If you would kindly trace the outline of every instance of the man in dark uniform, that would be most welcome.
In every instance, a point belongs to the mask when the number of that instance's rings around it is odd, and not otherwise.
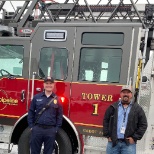
[[[58,98],[55,98],[49,106],[42,114],[39,118],[36,124],[37,125],[34,125],[35,121],[37,118],[39,113],[45,105],[49,103],[51,99],[52,99],[56,96],[53,92],[54,86],[54,79],[51,77],[47,77],[44,81],[44,92],[42,92],[34,96],[33,100],[32,100],[28,114],[28,123],[31,130],[30,146],[31,150],[31,154],[40,154],[42,143],[44,143],[44,154],[52,154],[53,150],[54,150],[54,146],[56,134],[58,130],[58,129],[62,124],[62,118],[63,120],[62,114],[63,116],[62,106],[59,101]]]

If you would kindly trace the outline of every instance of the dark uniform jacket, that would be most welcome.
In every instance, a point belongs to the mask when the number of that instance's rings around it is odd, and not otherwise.
[[[57,131],[62,124],[63,114],[62,105],[60,103],[58,98],[54,100],[50,105],[42,114],[38,120],[37,123],[41,125],[45,125],[52,126],[56,127]],[[34,96],[33,100],[32,100],[28,114],[28,123],[30,128],[32,128],[34,125],[36,118],[37,120],[38,114],[42,109],[55,95],[54,93],[48,97],[47,98],[44,92],[43,92]]]
[[[125,138],[130,137],[132,137],[136,143],[137,140],[140,140],[143,136],[147,128],[147,120],[144,112],[141,106],[138,106],[140,105],[136,103],[132,103],[132,107],[131,108],[128,116],[128,120],[126,128],[124,137],[126,144],[129,144],[128,140]],[[118,108],[118,103],[120,102],[117,102],[113,104],[109,106],[109,107],[106,111],[103,122],[103,136],[108,138],[110,137],[113,143],[113,145],[114,147],[117,143],[117,126]]]

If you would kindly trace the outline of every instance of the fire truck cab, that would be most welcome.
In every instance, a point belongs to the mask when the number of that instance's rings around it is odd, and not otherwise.
[[[154,29],[143,28],[143,23],[136,22],[130,23],[126,22],[92,23],[91,20],[78,22],[70,18],[68,23],[64,23],[38,22],[34,29],[30,28],[17,27],[15,35],[9,31],[1,31],[0,44],[0,137],[0,142],[8,144],[8,152],[11,152],[11,145],[18,145],[18,154],[26,154],[30,153],[29,144],[30,131],[28,127],[27,118],[27,113],[32,99],[35,94],[43,91],[43,79],[47,76],[53,76],[55,80],[55,92],[60,98],[63,108],[64,113],[63,118],[63,124],[57,135],[54,154],[72,154],[76,153],[80,154],[85,153],[104,154],[107,141],[103,136],[102,127],[103,117],[108,106],[119,99],[120,90],[123,85],[132,85],[134,92],[134,98],[143,108],[148,119],[148,131],[138,145],[137,153],[152,154],[153,150],[154,142],[153,122],[150,120],[152,115],[152,110],[154,106],[152,103],[153,95],[153,46],[152,42],[154,38]],[[68,3],[67,7],[71,7]],[[5,18],[4,23],[7,23]],[[147,50],[148,46],[151,49]],[[50,9],[52,10],[52,4]]]

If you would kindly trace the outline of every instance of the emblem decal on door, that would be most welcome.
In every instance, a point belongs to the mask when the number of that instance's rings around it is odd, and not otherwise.
[[[10,98],[12,97],[8,98],[0,97],[0,103],[2,103],[8,105],[18,105],[18,100],[16,99]]]

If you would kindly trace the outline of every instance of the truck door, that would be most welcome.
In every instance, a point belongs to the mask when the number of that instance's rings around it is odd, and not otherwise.
[[[84,24],[82,27],[77,27],[76,41],[75,52],[75,59],[71,96],[70,118],[76,125],[79,129],[82,134],[87,134],[97,136],[102,136],[102,125],[104,114],[108,106],[112,103],[119,100],[119,97],[121,86],[128,83],[129,79],[134,76],[135,72],[134,68],[135,64],[135,60],[137,56],[138,47],[138,43],[139,29],[134,27],[123,25],[110,25],[112,24],[101,25],[97,24],[97,27]]]
[[[60,24],[56,26],[52,24],[46,25],[48,24],[43,24],[38,26],[38,28],[32,37],[32,72],[37,72],[34,85],[34,94],[43,91],[43,78],[46,76],[50,76],[54,77],[55,81],[55,93],[59,96],[60,96],[62,103],[63,101],[63,107],[64,113],[67,117],[68,115],[70,96],[70,88],[72,77],[72,63],[74,47],[74,34],[75,28],[71,27],[65,27]]]
[[[0,108],[1,124],[14,124],[17,119],[21,116],[26,113],[26,106],[28,90],[28,73],[29,53],[29,46],[30,48],[29,42],[31,42],[27,39],[16,38],[14,39],[7,37],[8,38],[1,37],[0,40]]]

